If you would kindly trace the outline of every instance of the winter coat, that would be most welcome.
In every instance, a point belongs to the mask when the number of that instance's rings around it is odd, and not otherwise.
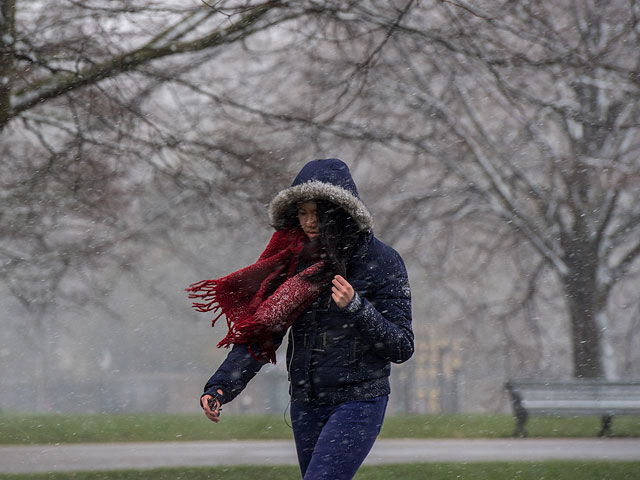
[[[286,363],[290,382],[290,392],[293,399],[320,404],[335,404],[347,401],[373,398],[390,393],[390,363],[402,363],[413,355],[414,339],[411,324],[411,296],[406,268],[399,254],[393,249],[376,238],[372,232],[373,220],[359,196],[347,165],[336,159],[310,161],[301,171],[290,187],[280,192],[272,202],[269,211],[272,223],[276,229],[283,228],[285,211],[292,205],[309,200],[328,200],[344,208],[356,222],[360,230],[358,246],[347,266],[347,280],[357,292],[350,304],[342,310],[331,300],[330,284],[321,294],[314,304],[298,317],[289,331]],[[220,402],[228,403],[239,394],[265,363],[244,344],[234,346],[222,364],[206,384],[204,394],[209,394],[221,389],[224,393]],[[276,338],[276,345],[284,339]]]

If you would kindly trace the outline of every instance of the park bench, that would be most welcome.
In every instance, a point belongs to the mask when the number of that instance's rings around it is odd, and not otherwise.
[[[547,382],[521,381],[510,381],[505,384],[510,395],[513,410],[516,421],[514,436],[527,436],[525,425],[530,416],[577,416],[598,415],[602,417],[602,427],[598,436],[612,436],[612,420],[615,415],[640,415],[640,382],[609,382],[601,380],[576,380],[567,381]]]

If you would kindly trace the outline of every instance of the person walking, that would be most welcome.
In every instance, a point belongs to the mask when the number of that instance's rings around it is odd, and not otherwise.
[[[228,355],[206,384],[200,402],[207,418],[218,423],[222,407],[238,396],[264,364],[276,361],[276,351],[287,335],[286,364],[290,383],[291,421],[300,469],[304,480],[351,480],[370,451],[381,429],[390,392],[390,364],[406,362],[414,352],[410,288],[406,268],[400,254],[374,236],[372,216],[361,199],[348,166],[340,159],[319,159],[306,163],[289,187],[279,192],[269,205],[269,217],[275,232],[257,262],[223,278],[198,282],[187,289],[197,311],[216,313],[213,324],[224,314],[230,330],[217,346],[233,346]]]

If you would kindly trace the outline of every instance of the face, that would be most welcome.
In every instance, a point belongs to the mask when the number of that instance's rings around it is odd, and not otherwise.
[[[315,201],[308,201],[298,205],[298,219],[303,230],[309,239],[314,239],[319,236],[317,216],[317,205]]]

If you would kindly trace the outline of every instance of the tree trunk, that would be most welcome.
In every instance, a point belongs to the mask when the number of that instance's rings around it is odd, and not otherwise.
[[[13,80],[13,67],[14,53],[15,31],[15,0],[0,0],[0,132],[8,121],[10,106],[10,96]]]
[[[595,266],[574,264],[569,273],[564,279],[565,290],[567,294],[568,307],[571,320],[574,367],[574,377],[579,378],[597,378],[603,376],[603,367],[601,359],[601,337],[598,322],[598,315],[602,310],[596,291]]]

